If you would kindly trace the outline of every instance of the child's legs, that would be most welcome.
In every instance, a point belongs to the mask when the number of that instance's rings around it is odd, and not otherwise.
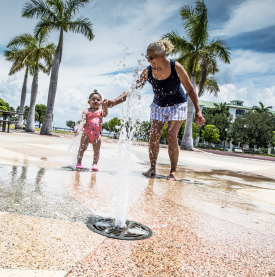
[[[96,164],[97,165],[99,158],[100,154],[101,140],[101,136],[100,136],[95,140],[96,141],[92,143],[93,147],[94,155],[93,160],[93,164]]]
[[[77,158],[77,163],[81,164],[84,153],[86,150],[90,142],[89,137],[84,133],[81,138],[80,145]]]

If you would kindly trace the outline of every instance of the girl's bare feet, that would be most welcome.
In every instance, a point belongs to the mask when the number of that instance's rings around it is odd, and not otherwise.
[[[167,180],[174,181],[177,181],[176,176],[176,172],[170,172],[169,176],[165,179]]]
[[[147,177],[151,177],[156,175],[156,169],[155,168],[151,168],[147,171],[142,173],[143,175]]]

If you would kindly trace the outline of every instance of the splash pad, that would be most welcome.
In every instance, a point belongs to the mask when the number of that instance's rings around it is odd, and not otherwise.
[[[122,107],[122,113],[119,139],[118,144],[117,171],[115,175],[115,195],[114,202],[116,202],[116,212],[114,218],[109,217],[109,215],[102,217],[97,216],[89,218],[87,222],[87,227],[91,230],[101,235],[116,239],[133,240],[141,240],[152,236],[153,234],[152,230],[143,224],[132,221],[126,219],[129,194],[129,187],[132,181],[131,172],[135,171],[136,164],[133,160],[133,156],[131,148],[132,144],[136,139],[137,129],[137,120],[141,117],[142,107],[140,102],[141,98],[140,89],[136,87],[136,81],[140,79],[142,63],[140,58],[138,61],[138,67],[133,72],[133,79],[131,82],[127,82],[125,77],[120,76],[118,81],[124,84],[126,89],[130,92],[127,97],[125,104]],[[73,138],[73,140],[68,151],[74,153],[73,156],[72,166],[66,166],[61,169],[72,171],[82,171],[86,172],[91,170],[84,168],[81,170],[75,168],[77,157],[77,153],[80,143],[79,136]],[[97,208],[92,214],[97,214]]]

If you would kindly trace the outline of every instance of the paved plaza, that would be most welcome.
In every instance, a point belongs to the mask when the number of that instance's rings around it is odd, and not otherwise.
[[[43,136],[14,131],[10,133],[0,133],[0,277],[24,277],[129,276],[212,276],[263,277],[275,276],[275,162],[265,160],[217,155],[200,151],[180,151],[178,178],[177,182],[166,181],[165,177],[169,171],[169,161],[166,147],[160,149],[156,178],[144,178],[141,173],[148,168],[148,149],[144,146],[133,146],[131,172],[132,179],[129,185],[129,193],[127,219],[139,222],[151,228],[154,234],[151,238],[139,241],[116,240],[99,235],[87,228],[86,219],[93,215],[116,217],[116,192],[118,165],[118,144],[111,140],[105,139],[102,143],[99,172],[78,172],[61,169],[71,164],[72,156],[67,151],[72,141],[69,137]],[[92,149],[89,145],[82,165],[90,168],[92,163]]]

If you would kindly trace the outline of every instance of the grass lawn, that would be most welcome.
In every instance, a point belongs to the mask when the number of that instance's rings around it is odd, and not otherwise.
[[[71,135],[73,133],[70,131],[66,131],[56,130],[52,130],[52,133],[56,133],[65,134]],[[35,127],[35,131],[39,131],[38,132],[42,129],[40,128],[39,128]]]
[[[70,131],[65,131],[57,130],[53,130],[52,133],[56,133],[65,134],[71,135],[73,133]],[[35,127],[35,131],[39,132],[41,129],[42,128],[39,128]],[[15,125],[10,125],[10,129],[15,129]]]

